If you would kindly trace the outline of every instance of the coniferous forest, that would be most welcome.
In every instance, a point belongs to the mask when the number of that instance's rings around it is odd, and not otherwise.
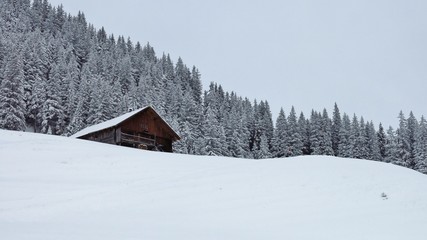
[[[274,157],[278,158],[302,155],[329,155],[389,162],[427,173],[427,122],[425,118],[416,119],[412,112],[407,116],[400,112],[398,129],[384,128],[381,124],[377,125],[358,116],[341,113],[336,104],[331,116],[326,110],[312,111],[309,115],[297,114],[293,107],[288,114],[281,108],[274,125],[268,101],[252,101],[233,92],[227,92],[219,85],[212,82],[206,91],[202,90],[201,75],[196,67],[187,67],[181,58],[173,61],[167,53],[157,55],[149,43],[143,45],[128,38],[107,33],[104,28],[97,29],[87,22],[83,13],[73,16],[65,12],[62,6],[54,7],[46,0],[0,0],[0,128],[68,136],[83,128],[121,115],[129,110],[151,105],[169,122],[183,139],[174,145],[175,152],[188,154],[213,155],[260,159]],[[298,103],[283,103],[289,105]]]

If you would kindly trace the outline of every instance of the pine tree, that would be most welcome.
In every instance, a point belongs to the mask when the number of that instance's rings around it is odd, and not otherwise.
[[[416,133],[418,129],[418,123],[415,117],[411,111],[409,116],[406,122],[407,122],[407,140],[409,145],[408,147],[409,153],[409,157],[406,164],[408,168],[414,169],[416,164],[415,157],[415,147],[416,137]]]
[[[292,107],[291,110],[290,114],[288,117],[288,122],[287,141],[287,147],[288,151],[287,155],[290,156],[298,156],[302,155],[303,143],[302,138],[300,134],[300,130],[297,121],[296,113],[294,107]]]
[[[191,74],[190,85],[192,91],[193,98],[196,104],[201,105],[202,103],[202,85],[201,83],[199,70],[194,66],[193,66]]]
[[[265,134],[267,139],[269,155],[270,155],[272,146],[272,144],[271,142],[273,137],[274,131],[274,127],[273,122],[272,115],[268,101],[265,101],[265,109],[263,113],[263,123],[265,127]]]
[[[257,158],[256,151],[258,151],[260,148],[261,135],[266,133],[266,127],[263,120],[263,115],[265,110],[265,106],[263,101],[262,101],[258,104],[256,99],[254,102],[253,109],[252,113],[250,117],[249,129],[250,133],[250,137],[249,142],[250,150],[254,156],[254,158]]]
[[[7,51],[7,47],[5,43],[6,41],[2,38],[5,36],[0,36],[0,85],[1,83],[2,78],[1,74],[1,70],[4,66],[4,62],[6,55]],[[1,4],[0,6],[1,8]]]
[[[25,118],[24,86],[23,84],[24,80],[24,75],[22,58],[22,54],[19,45],[10,45],[11,49],[10,53],[5,58],[0,87],[0,128],[6,129],[23,131],[26,129]]]
[[[334,154],[332,146],[332,124],[331,120],[328,116],[327,110],[325,109],[323,110],[322,119],[322,149],[323,155],[329,155],[333,156]]]
[[[196,141],[202,137],[196,135],[199,124],[200,116],[201,112],[199,112],[194,101],[193,97],[190,92],[186,92],[183,98],[182,106],[182,110],[178,116],[179,122],[179,131],[181,135],[180,147],[178,147],[178,151],[182,153],[192,154],[196,154],[196,148],[197,150]]]
[[[101,79],[99,75],[91,75],[90,89],[92,89],[91,93],[92,97],[89,103],[90,107],[90,112],[87,121],[87,125],[92,125],[104,122],[115,117],[113,106],[114,106],[113,99],[111,93],[113,90],[109,84]],[[131,109],[135,109],[138,107],[134,106],[135,107]]]
[[[260,140],[260,144],[258,149],[254,151],[256,152],[254,154],[255,158],[256,159],[263,159],[268,158],[271,156],[270,153],[268,142],[266,134],[262,134]]]
[[[327,113],[326,109],[323,110],[323,115],[312,110],[311,121],[311,133],[310,137],[311,147],[314,155],[333,155],[332,143],[331,136],[331,121]]]
[[[276,127],[274,132],[273,149],[273,156],[279,158],[289,156],[287,147],[288,146],[287,139],[287,122],[283,108],[281,108],[278,116],[276,122]]]
[[[340,130],[340,135],[338,147],[338,156],[341,157],[353,158],[352,143],[352,139],[353,139],[351,135],[352,131],[352,125],[350,119],[348,115],[344,113],[343,115],[342,124]]]
[[[86,126],[85,122],[84,115],[83,101],[79,101],[73,114],[71,118],[70,123],[67,127],[65,133],[66,136],[69,136],[79,131],[85,127]]]
[[[385,149],[385,162],[396,164],[398,164],[399,160],[398,145],[398,141],[395,132],[391,126],[390,126],[388,130],[387,131],[387,135]]]
[[[369,142],[368,144],[369,135],[366,127],[368,124],[367,122],[366,124],[363,117],[360,117],[359,126],[359,132],[358,139],[356,139],[357,144],[359,147],[358,151],[356,155],[356,158],[363,159],[368,159],[369,157]]]
[[[64,86],[66,94],[66,98],[64,102],[64,109],[66,116],[65,120],[67,125],[70,124],[73,113],[76,111],[77,105],[79,100],[78,97],[80,81],[80,72],[78,69],[78,65],[76,60],[74,54],[72,54],[71,50],[67,49],[66,74],[64,81],[66,85]]]
[[[134,78],[133,77],[131,67],[131,61],[130,56],[127,55],[122,58],[117,60],[118,64],[117,63],[116,76],[118,77],[118,81],[120,82],[122,94],[126,95],[135,84],[136,82]]]
[[[87,120],[89,117],[89,103],[92,101],[91,98],[92,93],[91,93],[89,77],[89,70],[85,67],[83,70],[81,82],[76,93],[76,104],[70,117],[70,122],[66,130],[66,135],[71,135],[82,129],[88,125]]]
[[[340,136],[341,124],[341,117],[340,112],[336,103],[335,102],[334,108],[332,124],[331,131],[332,129],[331,137],[332,143],[332,147],[335,156],[338,156],[339,149]]]
[[[219,123],[217,119],[213,110],[214,109],[208,108],[207,111],[206,125],[210,127],[207,130],[205,138],[206,144],[205,151],[208,155],[223,156],[226,151],[226,145],[225,147],[226,141],[225,133],[223,128]]]
[[[181,122],[177,125],[179,125],[178,132],[181,138],[181,140],[177,141],[174,145],[174,151],[178,153],[189,154],[195,154],[196,148],[195,150],[194,140],[191,134],[191,131],[188,122]]]
[[[377,134],[373,123],[372,121],[368,123],[367,123],[365,127],[366,131],[367,151],[367,159],[371,160],[380,161],[382,160],[380,153],[380,149],[379,148]]]
[[[398,159],[396,163],[396,164],[407,167],[410,160],[410,154],[411,156],[410,150],[410,146],[408,134],[408,125],[407,121],[404,116],[402,110],[399,114],[399,128],[397,131],[397,143]]]
[[[234,157],[243,157],[247,155],[247,151],[245,147],[247,143],[245,141],[249,138],[247,128],[246,118],[243,112],[243,107],[241,101],[237,98],[236,94],[232,92],[230,98],[230,109],[229,113],[225,122],[225,126],[226,138],[229,153]]]
[[[41,126],[41,133],[53,134],[57,135],[62,134],[64,127],[64,111],[60,96],[58,95],[59,91],[59,84],[63,79],[64,76],[61,75],[61,71],[59,66],[55,65],[52,70],[52,75],[49,79],[47,83],[48,87],[47,88],[46,99],[41,110],[42,121]]]
[[[312,151],[311,152],[310,139],[310,122],[307,118],[306,120],[305,117],[303,113],[301,111],[298,121],[299,130],[302,140],[303,145],[302,152],[303,155],[310,155]]]
[[[264,133],[269,147],[270,152],[272,147],[271,142],[273,137],[274,129],[269,104],[265,101],[261,101],[258,105],[255,100],[254,105],[254,122],[251,131],[252,145],[251,143],[252,150],[260,149],[261,137]]]
[[[25,98],[24,96],[26,107],[25,116],[28,127],[32,127],[35,132],[40,132],[41,118],[41,109],[42,105],[45,101],[45,88],[46,80],[45,78],[47,70],[47,64],[46,47],[43,43],[45,40],[39,31],[37,29],[35,32],[28,34],[24,47],[23,54],[24,85]]]
[[[381,123],[379,125],[378,133],[377,131],[377,136],[379,152],[379,156],[381,161],[382,161],[385,159],[386,155],[386,148],[385,150],[386,142],[386,136],[384,130],[384,129]]]
[[[321,137],[322,125],[321,115],[313,110],[311,114],[310,121],[311,125],[310,132],[310,140],[312,152],[313,155],[322,155],[321,145],[322,135]]]
[[[418,130],[416,134],[415,143],[415,161],[416,163],[415,170],[419,171],[425,174],[427,174],[427,122],[423,115],[420,121]]]
[[[242,127],[243,135],[242,137],[243,141],[244,157],[247,158],[253,158],[253,155],[250,149],[251,149],[250,142],[251,137],[250,128],[253,121],[254,113],[253,115],[254,110],[251,103],[248,98],[243,99],[241,100],[242,106],[242,117],[243,115],[242,121],[243,129]]]
[[[182,59],[180,58],[179,58],[176,64],[175,69],[175,73],[174,82],[175,86],[177,86],[181,87],[182,92],[192,91],[190,84],[191,80],[191,74],[189,70],[185,64],[184,64]]]
[[[359,121],[354,113],[353,119],[351,125],[350,143],[351,147],[351,154],[353,158],[363,158],[363,150],[362,146],[363,142],[361,142],[361,137],[360,135],[361,129],[359,125]]]
[[[259,133],[258,127],[259,128],[257,119],[258,105],[256,98],[254,101],[253,108],[251,108],[251,110],[249,114],[249,120],[248,124],[249,136],[249,149],[252,154],[257,148],[258,147],[257,144],[259,141],[258,137]]]

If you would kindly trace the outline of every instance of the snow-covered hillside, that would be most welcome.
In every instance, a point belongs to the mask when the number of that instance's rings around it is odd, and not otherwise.
[[[151,152],[67,138],[0,130],[0,239],[82,240],[105,239],[186,239],[308,239],[312,240],[373,239],[426,239],[427,219],[427,176],[414,171],[389,164],[368,161],[315,156],[268,160],[251,160],[215,157],[205,157]]]

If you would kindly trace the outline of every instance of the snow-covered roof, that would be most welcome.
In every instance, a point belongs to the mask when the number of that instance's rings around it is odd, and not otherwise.
[[[83,129],[79,131],[71,136],[70,137],[74,138],[78,138],[94,132],[95,132],[119,125],[119,124],[135,115],[140,112],[149,108],[151,108],[156,114],[160,116],[151,106],[147,106],[127,113],[115,118],[109,120]],[[168,127],[171,128],[174,133],[179,137],[174,131],[168,123],[167,123],[163,120]]]

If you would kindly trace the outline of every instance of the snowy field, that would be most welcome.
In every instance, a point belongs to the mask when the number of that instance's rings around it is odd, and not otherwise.
[[[165,239],[200,240],[207,239],[224,240],[233,239],[350,240],[426,239],[427,219],[427,176],[411,170],[388,164],[368,161],[315,156],[268,160],[251,160],[215,157],[203,157],[151,152],[67,138],[0,130],[0,239],[11,240],[33,239],[48,240],[110,240],[150,240]]]

